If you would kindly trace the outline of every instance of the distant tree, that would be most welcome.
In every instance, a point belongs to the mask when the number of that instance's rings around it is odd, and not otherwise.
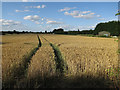
[[[115,16],[120,15],[120,11],[118,9],[118,13],[116,14],[115,15]]]
[[[16,30],[13,30],[14,33],[16,33]]]
[[[115,16],[120,15],[120,10],[118,10],[118,12],[119,13],[115,14]],[[119,0],[118,5],[119,9],[120,9],[120,2]]]
[[[120,22],[118,21],[108,21],[110,22],[101,23],[97,24],[95,28],[94,33],[95,35],[99,33],[98,32],[102,31],[106,31],[110,32],[111,35],[119,35],[120,31],[119,29],[120,25]]]
[[[53,33],[58,34],[64,34],[64,29],[60,28],[59,29],[55,29],[54,28]]]
[[[25,33],[25,31],[22,31],[22,33]]]
[[[120,11],[119,13],[115,14],[115,16],[120,15]]]
[[[47,31],[44,32],[47,33]]]
[[[79,33],[81,34],[93,34],[94,31],[92,30],[84,30]]]
[[[76,35],[80,33],[77,31],[68,31],[68,34],[72,35]]]

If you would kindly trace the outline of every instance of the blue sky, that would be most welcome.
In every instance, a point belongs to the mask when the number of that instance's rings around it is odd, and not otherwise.
[[[50,31],[54,29],[55,28],[63,28],[66,30],[76,30],[81,29],[79,30],[93,29],[97,24],[101,22],[105,22],[113,20],[117,20],[118,17],[114,15],[117,13],[118,7],[118,3],[116,2],[3,2],[2,5],[2,18],[0,21],[4,22],[3,23],[3,30],[14,30],[12,29],[20,30],[41,31],[46,31],[44,30]]]
[[[0,1],[7,2],[118,2],[120,0],[2,0]]]

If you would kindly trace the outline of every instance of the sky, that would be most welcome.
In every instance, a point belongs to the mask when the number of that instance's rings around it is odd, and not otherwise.
[[[114,15],[118,12],[118,2],[3,2],[2,5],[2,19],[0,19],[0,22],[2,22],[2,30],[17,30],[21,31],[25,30],[32,31],[51,31],[56,28],[62,28],[67,31],[68,30],[85,30],[94,29],[97,24],[101,22],[106,22],[119,19],[118,18],[118,17]]]
[[[120,0],[0,0],[3,2],[118,2]]]

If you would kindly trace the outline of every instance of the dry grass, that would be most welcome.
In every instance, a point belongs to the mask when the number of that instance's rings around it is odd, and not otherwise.
[[[11,83],[15,81],[15,79],[20,78],[19,76],[23,70],[20,69],[25,66],[22,65],[24,65],[26,61],[25,60],[26,57],[30,55],[29,54],[33,48],[34,50],[35,46],[36,48],[38,44],[37,36],[35,35],[29,34],[25,34],[27,35],[4,35],[2,38],[2,72],[3,88],[5,84],[5,87],[9,87],[9,84],[13,84]]]

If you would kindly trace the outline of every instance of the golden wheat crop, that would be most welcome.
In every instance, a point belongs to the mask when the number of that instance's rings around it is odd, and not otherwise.
[[[118,47],[118,42],[114,41],[116,40],[112,38],[106,38],[92,37],[80,36],[76,36],[68,35],[70,36],[62,35],[43,35],[46,39],[55,44],[59,46],[60,50],[62,53],[68,65],[68,74],[66,75],[73,75],[73,76],[77,75],[81,76],[82,75],[102,76],[102,75],[108,77],[110,72],[108,72],[112,67],[112,70],[118,66],[118,57],[117,53]],[[111,75],[110,77],[112,77]]]
[[[42,44],[42,45],[36,53],[32,58],[28,68],[27,75],[27,77],[28,81],[30,80],[34,80],[35,83],[40,82],[41,78],[43,80],[44,78],[54,76],[56,71],[56,64],[54,59],[55,57],[54,52],[52,48],[49,43],[49,41],[48,43],[45,39],[41,38]],[[38,85],[34,86],[34,87],[38,87],[36,86]],[[28,83],[30,84],[30,83],[29,81]]]
[[[1,45],[2,41],[2,36],[0,34],[0,86],[2,89],[2,64],[1,66],[2,62],[2,43]]]
[[[25,35],[19,34],[21,35],[3,35],[2,38],[2,77],[3,83],[6,83],[7,85],[7,81],[9,83],[10,81],[15,79],[17,75],[18,77],[19,75],[20,69],[18,68],[22,67],[23,64],[24,66],[24,59],[29,53],[33,48],[37,47],[38,43],[37,37],[36,35],[28,34],[23,34]]]
[[[103,86],[105,84],[99,84],[99,82],[102,81],[101,83],[105,82],[101,80],[104,80],[102,79],[97,80],[96,78],[94,79],[89,78],[89,80],[85,78],[81,78],[82,76],[103,77],[107,78],[114,79],[115,75],[114,73],[116,73],[114,69],[117,68],[118,64],[118,52],[117,54],[118,46],[118,42],[113,38],[109,38],[91,37],[83,36],[75,35],[77,36],[69,35],[59,35],[41,34],[43,35],[39,35],[42,45],[32,57],[28,66],[27,68],[26,66],[26,71],[24,77],[17,77],[18,78],[22,78],[18,80],[15,87],[19,88],[22,87],[33,87],[37,88],[42,87],[77,87],[75,82],[78,82],[78,87],[88,87],[92,87],[92,85],[93,84],[94,84],[93,86],[97,87],[96,85],[98,85],[98,87]],[[24,59],[23,59],[26,55],[30,53],[33,48],[37,47],[38,43],[37,36],[32,34],[26,34],[22,35],[4,35],[2,41],[2,47],[3,51],[2,56],[2,69],[3,73],[2,78],[3,76],[3,82],[8,82],[16,78],[17,74],[19,74],[19,67],[20,67],[25,64],[24,63]],[[59,66],[65,65],[68,66],[68,67],[65,72],[59,72],[61,73],[65,73],[60,76],[56,77],[58,73],[56,73],[57,71],[57,65],[59,64],[63,64]],[[60,52],[62,53],[62,57],[64,62],[60,63],[57,63],[59,59]],[[56,46],[57,52],[55,52],[55,50],[52,45],[53,45]],[[78,80],[77,76],[81,77]],[[93,82],[91,80],[94,80],[93,83],[90,82]],[[98,84],[95,84],[97,81]],[[109,82],[106,83],[109,84]],[[52,44],[51,46],[50,43]],[[83,84],[81,83],[84,82]],[[71,85],[74,84],[73,86]]]

